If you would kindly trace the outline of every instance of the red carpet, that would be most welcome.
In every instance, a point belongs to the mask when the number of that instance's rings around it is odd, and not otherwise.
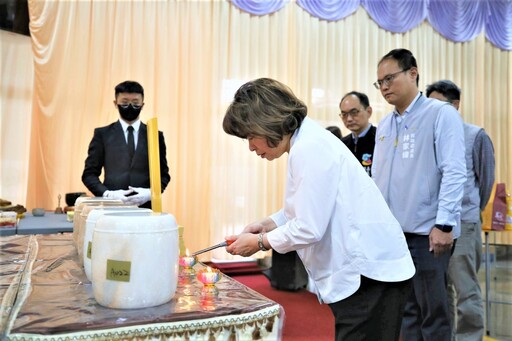
[[[318,303],[317,296],[306,290],[301,290],[293,292],[278,290],[272,288],[268,279],[261,273],[251,275],[230,275],[231,277],[268,298],[280,304],[285,310],[285,315],[283,335],[283,341],[330,341],[334,340],[334,319],[328,305]]]

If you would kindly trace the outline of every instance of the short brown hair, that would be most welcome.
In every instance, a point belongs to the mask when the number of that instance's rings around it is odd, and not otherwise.
[[[234,95],[234,99],[228,108],[224,117],[223,124],[223,128],[226,133],[232,135],[242,138],[246,138],[251,136],[266,137],[269,147],[276,147],[285,135],[292,134],[295,130],[299,128],[303,120],[307,114],[307,108],[305,104],[295,96],[289,87],[278,81],[267,78],[261,78],[246,83],[240,87]]]

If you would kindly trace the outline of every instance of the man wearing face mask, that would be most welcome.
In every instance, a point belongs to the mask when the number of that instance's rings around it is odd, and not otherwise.
[[[151,203],[147,132],[147,126],[139,120],[139,116],[144,104],[144,89],[139,83],[132,81],[125,81],[115,86],[115,97],[114,104],[120,115],[119,120],[107,126],[95,129],[93,137],[89,145],[88,152],[82,177],[83,183],[95,196],[121,200],[125,203],[151,209]],[[166,159],[166,148],[163,133],[159,131],[159,142],[161,190],[164,191],[170,180],[169,170]],[[99,179],[103,168],[104,174],[104,182]]]

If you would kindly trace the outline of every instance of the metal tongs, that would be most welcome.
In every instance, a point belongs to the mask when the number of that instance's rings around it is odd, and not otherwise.
[[[206,248],[195,252],[190,255],[192,256],[196,256],[205,252],[207,252],[220,247],[225,247],[230,245],[235,241],[233,240],[227,240],[225,241],[220,243]]]

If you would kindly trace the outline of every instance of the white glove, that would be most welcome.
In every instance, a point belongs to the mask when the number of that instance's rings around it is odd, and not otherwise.
[[[110,199],[114,199],[123,201],[123,203],[126,203],[126,200],[129,198],[126,196],[134,192],[134,190],[130,189],[127,190],[108,190],[103,193],[103,197],[106,198]]]
[[[133,187],[129,186],[129,190],[131,190],[137,194],[127,197],[126,203],[135,205],[140,206],[151,200],[151,193],[149,188],[147,188]]]

